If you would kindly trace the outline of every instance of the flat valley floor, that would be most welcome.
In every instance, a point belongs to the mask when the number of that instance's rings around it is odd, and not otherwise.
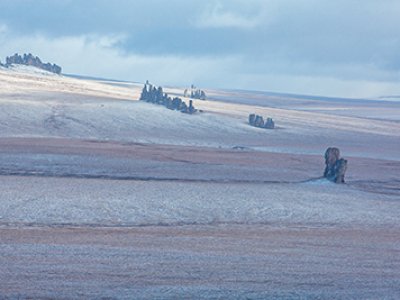
[[[303,226],[235,225],[190,226],[155,226],[128,228],[80,227],[4,228],[0,229],[2,240],[0,264],[2,271],[0,275],[0,287],[2,294],[9,298],[22,299],[85,298],[102,299],[383,299],[397,299],[400,294],[399,285],[400,279],[399,228],[331,228]]]

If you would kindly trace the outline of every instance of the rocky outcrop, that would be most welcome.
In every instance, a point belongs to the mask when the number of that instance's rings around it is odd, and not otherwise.
[[[250,114],[248,120],[250,125],[256,127],[260,128],[273,129],[275,128],[275,124],[272,118],[267,118],[267,120],[265,122],[263,117],[255,114]]]
[[[31,66],[39,68],[47,71],[52,73],[61,74],[62,70],[63,69],[59,66],[55,64],[47,63],[43,63],[40,58],[29,53],[30,54],[25,54],[22,56],[16,53],[12,56],[6,58],[6,62],[5,66],[8,67],[13,64],[17,64]]]
[[[265,124],[264,123],[264,128],[270,129],[274,129],[275,128],[275,124],[273,120],[271,119],[273,118],[267,118],[267,120]]]
[[[197,89],[192,83],[190,90],[190,94],[188,89],[185,89],[183,97],[189,97],[193,99],[204,100],[206,100],[207,97],[205,92],[203,90],[199,89]]]
[[[156,87],[152,85],[147,81],[144,86],[139,100],[145,101],[151,103],[162,105],[169,109],[179,111],[183,113],[192,114],[198,111],[193,105],[193,100],[190,100],[188,106],[181,98],[177,97],[172,98],[166,93],[164,93],[162,87]]]
[[[347,168],[347,161],[346,159],[340,158],[340,150],[334,147],[330,147],[326,150],[325,155],[325,165],[326,165],[324,173],[324,177],[333,182],[338,183],[345,183],[345,175]]]

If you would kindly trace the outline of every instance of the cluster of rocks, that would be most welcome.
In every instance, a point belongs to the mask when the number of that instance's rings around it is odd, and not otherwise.
[[[184,93],[184,97],[189,97],[193,99],[206,100],[206,95],[204,91],[199,89],[196,89],[196,88],[193,84],[191,85],[190,94],[188,89],[185,89]]]
[[[164,93],[162,87],[156,87],[152,85],[147,81],[143,88],[140,98],[140,100],[145,101],[151,103],[162,105],[169,109],[179,111],[183,113],[193,114],[198,111],[194,107],[191,99],[188,106],[181,98],[177,97],[172,98],[166,93]]]
[[[22,56],[16,53],[12,56],[6,58],[6,62],[5,67],[8,67],[13,64],[16,64],[32,66],[45,70],[52,73],[61,74],[62,68],[59,66],[55,64],[47,63],[43,63],[40,58],[29,53],[30,54],[25,54]]]
[[[249,117],[249,124],[252,126],[262,128],[270,129],[274,129],[275,128],[275,124],[272,118],[267,118],[265,122],[264,120],[265,119],[261,116],[254,114],[250,114]]]
[[[338,183],[343,183],[346,181],[344,180],[346,169],[347,171],[347,160],[342,158],[340,158],[340,150],[334,147],[330,147],[326,150],[325,155],[325,165],[326,165],[324,173],[324,177],[333,182]]]

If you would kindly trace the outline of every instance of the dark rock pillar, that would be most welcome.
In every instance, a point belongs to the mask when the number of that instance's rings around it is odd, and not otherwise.
[[[340,150],[334,147],[330,147],[326,150],[325,155],[325,164],[324,177],[333,182],[338,183],[344,183],[345,181],[344,182],[345,173],[347,169],[347,160],[340,158]]]
[[[254,126],[256,115],[254,114],[250,114],[249,117],[249,124],[252,126]]]
[[[336,161],[334,169],[335,173],[334,182],[337,183],[345,183],[344,176],[345,178],[345,173],[347,169],[347,160],[346,160],[342,158]]]

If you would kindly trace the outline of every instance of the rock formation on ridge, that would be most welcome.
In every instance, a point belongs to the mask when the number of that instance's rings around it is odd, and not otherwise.
[[[263,117],[255,114],[250,114],[248,120],[250,125],[256,127],[260,128],[273,129],[275,128],[275,124],[272,118],[267,118],[267,120],[265,122]]]
[[[177,97],[172,98],[166,93],[164,93],[162,87],[157,88],[151,84],[147,81],[144,86],[139,100],[141,100],[152,103],[162,105],[169,109],[179,111],[183,113],[192,114],[198,111],[193,105],[193,100],[190,100],[188,106],[181,98]]]
[[[6,62],[5,66],[8,67],[13,64],[16,64],[32,66],[45,70],[52,73],[61,74],[62,70],[63,69],[59,66],[55,64],[47,63],[43,63],[38,56],[33,56],[30,52],[29,54],[25,54],[22,56],[17,53],[12,56],[6,58]]]

